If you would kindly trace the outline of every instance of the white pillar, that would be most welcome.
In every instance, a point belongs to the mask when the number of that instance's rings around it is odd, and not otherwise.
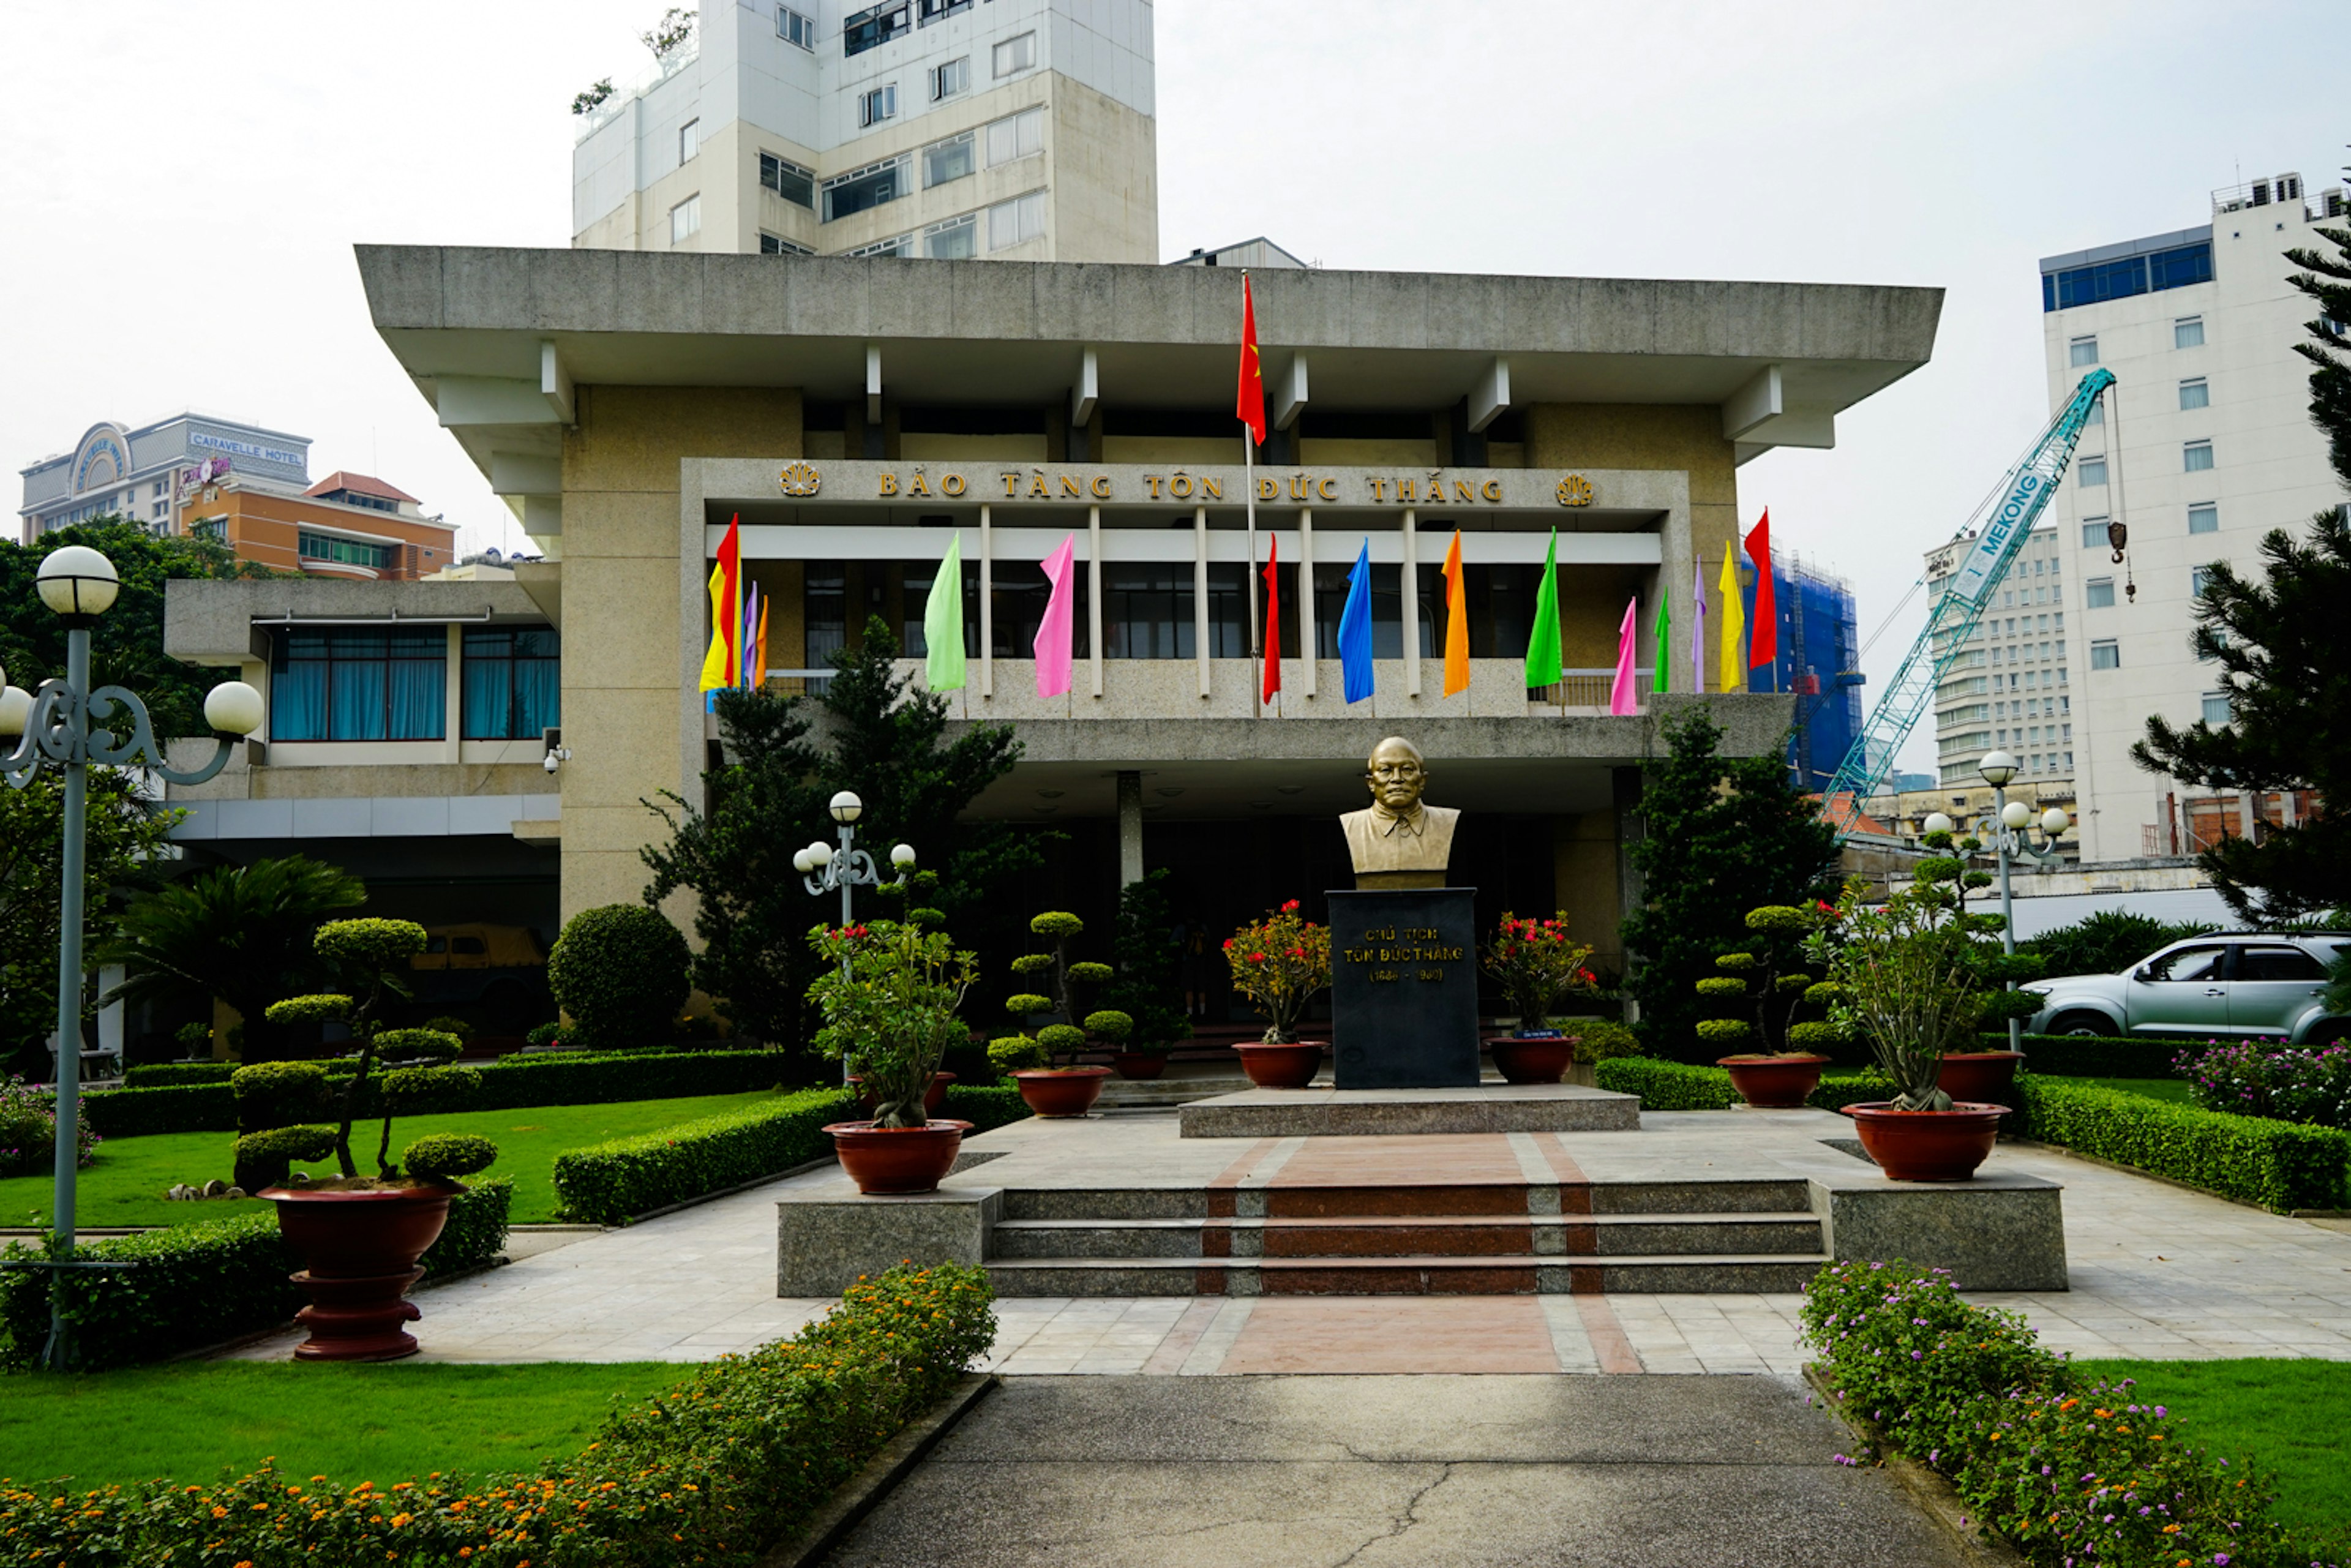
[[[1209,623],[1208,539],[1206,509],[1204,506],[1195,506],[1195,622],[1198,695],[1204,701],[1212,695],[1212,678],[1208,632]]]
[[[1299,511],[1298,579],[1299,653],[1302,661],[1303,695],[1311,700],[1316,692],[1317,639],[1313,574],[1314,541],[1311,507]]]
[[[444,731],[442,760],[452,765],[462,762],[463,651],[463,627],[453,622],[446,629],[444,675]]]
[[[1091,505],[1089,511],[1088,579],[1090,594],[1089,619],[1092,684],[1091,695],[1100,700],[1104,695],[1104,664],[1102,604],[1101,507]],[[1091,364],[1092,353],[1089,350],[1088,356]]]
[[[1420,622],[1421,610],[1417,595],[1416,511],[1411,507],[1403,511],[1401,528],[1402,564],[1401,569],[1402,614],[1401,619],[1405,694],[1417,701],[1421,687]]]
[[[980,695],[984,701],[992,697],[992,524],[990,505],[983,502],[979,510],[979,680]]]

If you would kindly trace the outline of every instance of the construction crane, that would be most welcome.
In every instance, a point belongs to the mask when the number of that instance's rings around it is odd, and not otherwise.
[[[2100,367],[2083,377],[2076,391],[1959,536],[1971,541],[1947,589],[1929,605],[1928,622],[1823,792],[1823,813],[1843,840],[1862,818],[1862,801],[1880,785],[1900,747],[1929,707],[1949,669],[1962,653],[1994,591],[2053,496],[2099,397],[2116,382],[2111,371]]]

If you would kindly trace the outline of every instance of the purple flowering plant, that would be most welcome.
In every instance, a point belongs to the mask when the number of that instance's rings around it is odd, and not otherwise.
[[[2294,1046],[2273,1039],[2209,1042],[2202,1050],[2182,1052],[2174,1069],[2189,1080],[2194,1103],[2205,1109],[2351,1131],[2351,1045]]]
[[[54,1094],[48,1088],[27,1083],[12,1075],[0,1082],[0,1176],[44,1174],[53,1169],[56,1118]],[[93,1163],[99,1140],[84,1115],[78,1116],[78,1166],[86,1167]]]

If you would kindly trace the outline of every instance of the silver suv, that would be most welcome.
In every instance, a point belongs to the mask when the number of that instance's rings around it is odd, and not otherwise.
[[[2122,974],[2074,976],[2033,981],[2021,988],[2041,995],[2044,1006],[2024,1025],[2030,1032],[2098,1035],[2281,1036],[2298,1043],[2325,1043],[2351,1036],[2351,1019],[2327,1013],[2322,1006],[2331,965],[2351,949],[2351,933],[2305,932],[2219,932],[2174,943]]]

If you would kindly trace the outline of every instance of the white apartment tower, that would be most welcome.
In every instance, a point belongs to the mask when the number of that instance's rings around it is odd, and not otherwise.
[[[695,36],[664,54],[653,69],[586,111],[574,155],[574,246],[621,249],[1151,263],[1157,260],[1153,0],[893,0],[861,6],[827,0],[705,0]]]
[[[2287,248],[2330,248],[2311,227],[2345,222],[2347,200],[2339,186],[2306,198],[2300,175],[2288,172],[2213,193],[2210,225],[2043,260],[2045,357],[2052,410],[2067,401],[2085,370],[2102,364],[2117,377],[2098,421],[2086,430],[2064,488],[2050,507],[2058,546],[2072,558],[2058,603],[2075,616],[2070,692],[2083,859],[2095,862],[2197,852],[2218,835],[2287,820],[2308,803],[2278,797],[2219,797],[2144,772],[2128,755],[2151,713],[2181,724],[2228,719],[2216,666],[2197,660],[2189,642],[2202,571],[2217,560],[2258,576],[2260,539],[2273,528],[2303,529],[2314,512],[2345,504],[2321,435],[2309,421],[2308,362],[2293,351],[2314,307],[2288,283]],[[2127,559],[2115,563],[2107,529],[2116,519],[2127,525]]]
[[[2033,800],[2060,804],[2071,799],[2074,765],[2074,681],[2069,668],[2064,587],[2067,553],[2059,531],[2044,523],[2035,528],[1998,584],[1970,638],[1947,667],[1936,694],[1937,779],[1940,786],[1979,785],[1978,761],[1990,749],[2006,750],[2020,759],[2020,783],[2033,786]],[[1927,552],[1925,572],[1930,608],[1947,591],[1970,542],[1961,538]]]

